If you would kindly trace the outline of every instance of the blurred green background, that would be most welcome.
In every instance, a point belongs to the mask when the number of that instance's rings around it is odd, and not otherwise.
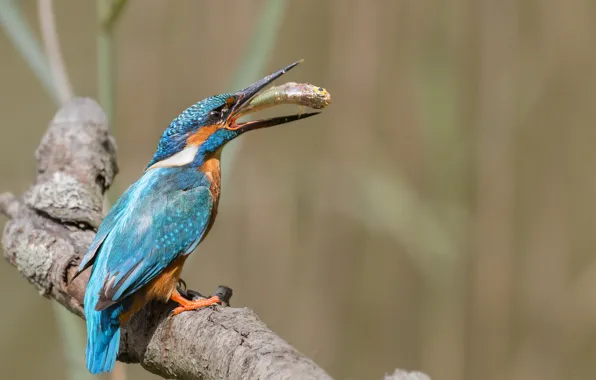
[[[332,105],[320,116],[286,127],[251,133],[232,143],[238,150],[227,167],[217,223],[182,274],[191,288],[209,291],[224,283],[236,290],[232,305],[252,307],[266,324],[338,379],[377,379],[397,367],[424,371],[434,379],[596,379],[596,235],[593,231],[596,147],[596,4],[589,0],[412,1],[288,0],[275,45],[263,73],[244,80],[243,85],[300,58],[306,61],[283,79],[324,85],[332,95]],[[109,195],[113,200],[138,178],[152,155],[161,132],[181,110],[204,97],[226,91],[243,57],[265,1],[130,0],[114,31],[116,93],[114,123],[120,172]],[[67,375],[65,357],[52,306],[9,265],[0,262],[0,298],[5,306],[0,321],[0,373],[2,378],[63,379]],[[35,178],[34,152],[56,107],[5,34],[0,33],[0,191],[24,192]],[[76,95],[97,98],[96,7],[92,1],[55,0],[56,22],[66,64]],[[36,1],[18,2],[34,30],[39,33]],[[126,366],[129,379],[154,378],[137,365]]]

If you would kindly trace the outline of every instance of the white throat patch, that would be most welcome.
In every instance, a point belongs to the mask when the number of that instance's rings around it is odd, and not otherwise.
[[[198,151],[199,147],[198,145],[190,145],[179,152],[163,160],[157,162],[148,168],[147,171],[151,169],[162,167],[164,168],[171,167],[176,167],[185,165],[191,163],[194,159]]]

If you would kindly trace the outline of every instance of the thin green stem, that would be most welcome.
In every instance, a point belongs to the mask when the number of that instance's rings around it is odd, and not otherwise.
[[[252,37],[248,45],[243,58],[234,75],[230,83],[229,91],[236,90],[244,85],[247,85],[262,73],[277,40],[278,32],[282,24],[284,14],[286,6],[286,0],[267,0],[261,13]]]
[[[108,120],[108,126],[113,127],[114,103],[114,70],[113,47],[113,28],[103,28],[104,20],[108,19],[112,13],[112,0],[97,0],[98,29],[97,40],[97,62],[98,100],[105,112]]]
[[[123,11],[128,1],[126,0],[114,0],[111,4],[109,10],[106,9],[106,13],[104,18],[100,20],[102,29],[113,31],[112,30]]]
[[[230,83],[229,90],[234,91],[244,86],[257,79],[264,71],[266,64],[277,40],[278,32],[282,24],[287,3],[285,0],[267,0],[257,22],[255,31],[247,47],[244,57]],[[241,145],[241,140],[237,140],[229,144],[225,151],[225,158],[222,163],[223,167],[223,174],[224,182],[230,174],[233,161]]]
[[[80,318],[72,313],[57,302],[53,302],[52,304],[57,323],[62,341],[64,346],[63,349],[67,366],[66,365],[69,379],[76,380],[95,379],[87,370],[84,362],[85,344],[84,338],[85,334],[83,330]]]
[[[238,89],[256,79],[263,71],[270,54],[275,44],[278,30],[282,22],[286,4],[286,0],[267,0],[256,26],[254,33],[249,43],[244,57],[230,83],[229,91],[233,91]],[[240,141],[235,141],[227,145],[225,152],[226,157],[222,160],[223,170],[223,181],[230,175],[231,169],[231,164],[240,146]],[[189,261],[193,260],[194,255],[190,255]]]
[[[97,15],[98,23],[97,46],[97,60],[98,100],[104,110],[107,116],[109,128],[113,128],[114,113],[115,107],[115,86],[114,53],[113,35],[115,26],[127,3],[127,0],[97,0]]]
[[[127,0],[97,0],[97,15],[98,23],[97,46],[97,63],[98,99],[106,114],[109,128],[114,132],[115,92],[114,47],[113,38],[114,28],[125,7]],[[124,380],[128,377],[126,369],[122,363],[117,362],[113,371],[110,375],[113,380]],[[104,212],[108,211],[110,207],[110,202],[106,194],[103,206]]]
[[[15,48],[21,55],[41,84],[47,93],[55,104],[60,104],[60,99],[55,89],[50,67],[38,41],[32,31],[17,2],[13,0],[0,0],[0,24]]]
[[[65,64],[62,55],[56,29],[52,0],[38,0],[38,13],[43,42],[45,47],[45,51],[50,67],[53,79],[54,88],[60,99],[60,106],[64,106],[72,99],[73,95],[72,87],[69,80]]]

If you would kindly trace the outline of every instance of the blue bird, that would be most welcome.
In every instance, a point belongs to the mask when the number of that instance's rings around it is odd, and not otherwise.
[[[95,238],[77,270],[76,276],[92,265],[91,273],[84,299],[84,311],[87,327],[86,363],[90,373],[108,372],[113,369],[119,349],[121,325],[151,300],[174,301],[180,305],[174,310],[174,314],[215,304],[221,302],[217,296],[197,301],[186,300],[176,289],[183,265],[188,256],[206,236],[213,224],[217,211],[220,192],[220,156],[225,144],[245,132],[286,123],[318,114],[312,113],[245,122],[236,121],[242,116],[250,112],[248,104],[261,90],[300,62],[296,62],[235,93],[212,96],[191,106],[174,119],[162,135],[155,153],[141,177],[126,190],[111,209],[99,227]]]

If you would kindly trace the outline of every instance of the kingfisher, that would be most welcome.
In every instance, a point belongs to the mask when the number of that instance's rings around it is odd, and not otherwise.
[[[230,141],[248,131],[283,124],[318,114],[318,112],[299,114],[242,122],[240,118],[250,112],[248,104],[265,87],[297,65],[298,61],[265,77],[240,91],[211,96],[189,107],[174,119],[162,135],[154,155],[140,178],[123,193],[103,220],[91,245],[77,269],[75,277],[92,265],[91,272],[84,298],[84,310],[87,330],[86,363],[88,370],[93,374],[112,371],[118,354],[121,327],[150,300],[173,301],[179,305],[173,311],[173,315],[220,303],[218,296],[196,300],[188,300],[176,289],[185,261],[209,232],[216,216],[220,194],[221,180],[220,160],[223,147]]]

